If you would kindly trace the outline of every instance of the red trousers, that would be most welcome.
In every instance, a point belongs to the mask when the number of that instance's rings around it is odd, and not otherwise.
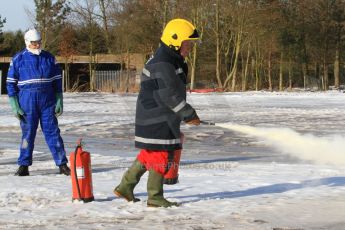
[[[151,170],[151,169],[163,175],[166,173],[168,166],[169,158],[169,154],[173,154],[173,151],[169,152],[165,150],[150,150],[142,149],[137,156],[137,159],[145,166],[147,170]]]
[[[151,169],[163,175],[165,175],[171,167],[170,167],[173,162],[177,160],[177,166],[175,163],[173,168],[170,170],[178,171],[178,165],[180,160],[181,150],[170,151],[164,150],[152,150],[142,149],[137,156],[137,159],[145,166],[147,170],[151,170]],[[181,143],[185,142],[184,141],[184,135],[185,134],[181,133]],[[178,154],[178,159],[174,159],[176,154]],[[170,164],[169,166],[168,168],[168,164]]]

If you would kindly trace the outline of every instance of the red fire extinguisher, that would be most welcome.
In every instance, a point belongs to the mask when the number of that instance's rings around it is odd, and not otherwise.
[[[164,184],[166,184],[170,185],[178,183],[178,178],[179,174],[178,173],[180,160],[181,154],[181,150],[175,150],[173,153],[173,158],[171,159],[169,159],[169,167],[168,171],[164,176]]]
[[[175,150],[172,155],[173,157],[172,159],[168,159],[168,171],[164,176],[164,184],[171,185],[178,183],[178,179],[179,173],[178,175],[180,160],[182,149],[179,150]],[[184,140],[184,135],[181,131],[181,138],[180,136],[181,144],[183,144]]]
[[[79,139],[75,151],[70,153],[71,176],[72,184],[72,201],[77,200],[85,202],[90,202],[94,200],[93,192],[92,179],[91,158],[89,152],[83,151],[82,146],[82,139]]]

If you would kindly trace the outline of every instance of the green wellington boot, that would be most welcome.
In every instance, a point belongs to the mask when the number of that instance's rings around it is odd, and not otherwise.
[[[141,200],[139,199],[134,197],[134,195],[133,191],[135,187],[139,182],[141,177],[146,171],[146,169],[144,165],[143,165],[136,159],[133,163],[131,167],[127,170],[123,176],[120,184],[113,191],[116,196],[126,199],[129,203],[131,201],[136,202]]]
[[[154,171],[155,170],[150,170],[147,185],[148,196],[147,205],[150,207],[165,207],[178,206],[178,203],[174,202],[171,202],[165,199],[163,195],[163,184],[164,176],[160,174]]]

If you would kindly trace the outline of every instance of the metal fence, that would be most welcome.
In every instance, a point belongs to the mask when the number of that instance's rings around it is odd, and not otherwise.
[[[119,71],[104,71],[96,70],[95,73],[95,84],[96,90],[104,92],[131,92],[136,91],[138,85],[137,82],[137,76],[136,71],[131,70]]]

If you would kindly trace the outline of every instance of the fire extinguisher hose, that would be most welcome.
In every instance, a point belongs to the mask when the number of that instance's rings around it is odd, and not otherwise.
[[[77,187],[78,192],[79,200],[82,200],[81,195],[79,183],[77,174],[76,161],[77,157],[78,149],[82,147],[78,144],[78,145],[75,150],[74,161],[74,174]]]

